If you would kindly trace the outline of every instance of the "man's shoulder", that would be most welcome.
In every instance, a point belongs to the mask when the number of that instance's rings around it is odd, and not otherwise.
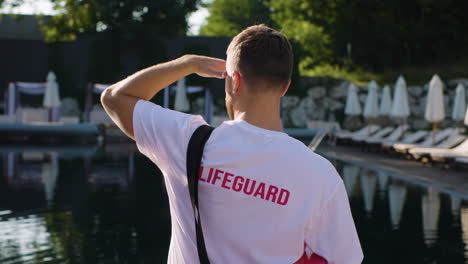
[[[311,150],[309,147],[299,140],[292,137],[288,137],[287,140],[286,144],[290,147],[290,151],[300,159],[309,161],[308,164],[316,166],[320,166],[333,168],[335,167],[331,164],[329,160]]]
[[[316,153],[310,149],[303,143],[296,139],[292,138],[288,141],[290,148],[290,155],[292,155],[296,166],[304,173],[305,177],[311,181],[316,182],[317,180],[323,183],[327,183],[333,186],[340,182],[341,178],[337,172],[334,165],[330,161],[324,157]]]

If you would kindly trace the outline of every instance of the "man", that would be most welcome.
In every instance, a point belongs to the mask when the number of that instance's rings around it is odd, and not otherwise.
[[[163,171],[169,198],[172,223],[172,234],[168,263],[198,263],[193,212],[188,192],[186,174],[186,155],[188,142],[195,129],[206,123],[201,117],[165,109],[148,101],[162,89],[184,76],[195,73],[205,77],[225,78],[226,106],[231,121],[227,121],[215,129],[205,146],[199,178],[199,194],[200,212],[207,251],[211,263],[293,263],[302,257],[303,253],[320,255],[330,263],[360,263],[363,257],[343,183],[333,166],[328,161],[312,152],[303,144],[283,132],[280,117],[280,100],[289,87],[292,65],[292,51],[290,43],[281,33],[262,25],[247,28],[234,38],[228,47],[226,60],[190,55],[140,71],[106,89],[101,98],[104,108],[124,133],[135,140],[140,151],[154,162]]]

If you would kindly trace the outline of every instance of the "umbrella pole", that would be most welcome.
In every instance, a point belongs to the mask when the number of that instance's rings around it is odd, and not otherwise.
[[[405,126],[406,121],[403,117],[402,120],[400,127],[401,133],[402,136],[404,131],[403,128],[404,124]]]
[[[433,141],[433,146],[435,143],[435,138],[438,125],[438,122],[434,122],[433,125],[433,131],[432,135]]]

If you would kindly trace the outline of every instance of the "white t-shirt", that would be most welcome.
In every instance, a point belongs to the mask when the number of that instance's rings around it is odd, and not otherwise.
[[[325,159],[311,151],[302,143],[284,133],[263,129],[240,120],[225,122],[214,130],[205,146],[202,162],[203,171],[199,179],[199,199],[200,213],[207,251],[211,263],[253,263],[278,264],[293,263],[303,255],[304,251],[322,256],[331,264],[353,264],[362,262],[363,255],[352,217],[344,184],[333,166]],[[135,107],[133,117],[134,134],[139,150],[156,164],[163,173],[168,194],[171,214],[172,234],[168,259],[168,264],[199,263],[196,242],[193,210],[190,201],[186,175],[186,156],[189,139],[196,128],[206,123],[201,116],[190,115],[166,109],[147,101],[139,100]]]

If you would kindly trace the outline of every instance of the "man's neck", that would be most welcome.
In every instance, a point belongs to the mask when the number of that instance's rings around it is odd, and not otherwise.
[[[283,132],[283,129],[281,119],[280,120],[279,102],[271,103],[273,102],[266,102],[261,100],[245,106],[240,110],[234,110],[234,120],[241,120],[245,121],[250,124],[261,128],[274,131]]]

